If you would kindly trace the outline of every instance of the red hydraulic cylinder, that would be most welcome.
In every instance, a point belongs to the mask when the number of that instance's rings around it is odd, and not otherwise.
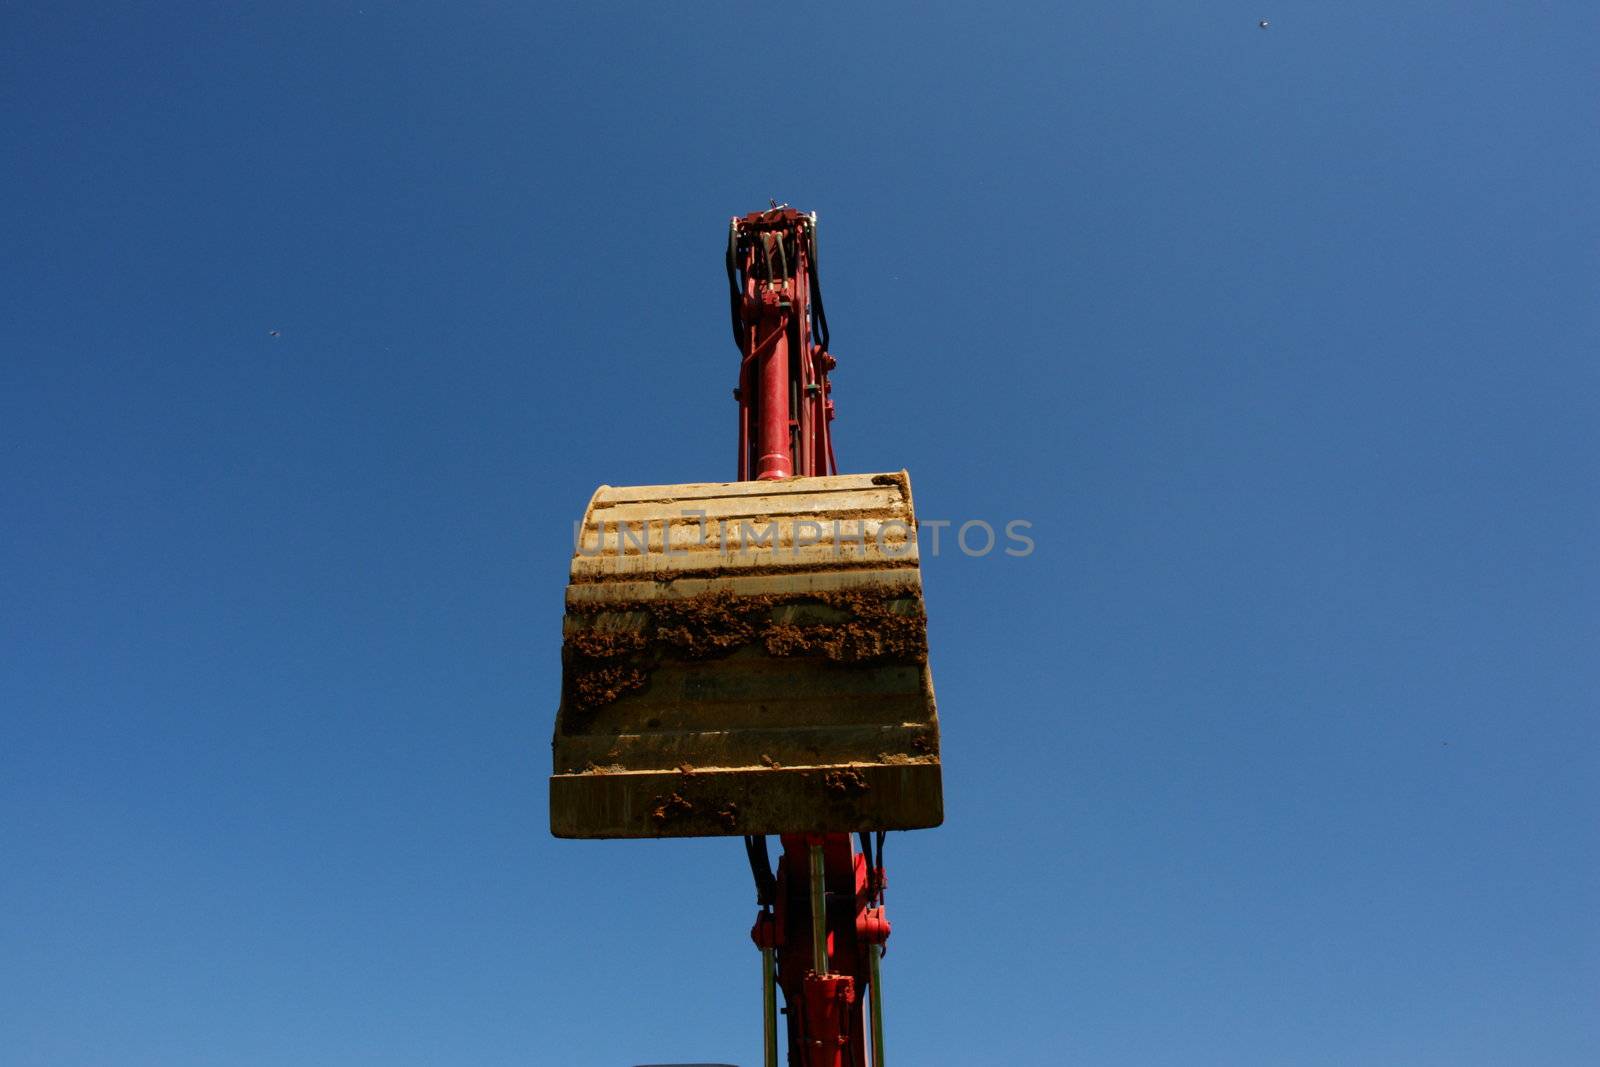
[[[834,412],[827,376],[837,363],[827,349],[827,333],[815,268],[815,218],[785,206],[732,219],[727,259],[734,338],[743,356],[735,396],[739,403],[739,479],[769,480],[826,475],[833,470],[829,423]]]
[[[758,320],[756,350],[758,354],[759,402],[758,451],[756,479],[761,480],[785,479],[794,475],[790,436],[789,399],[790,379],[789,316],[778,302],[786,294],[781,290],[768,290],[762,293],[761,315]]]
[[[845,1048],[850,1038],[851,1009],[856,999],[853,979],[847,975],[810,973],[806,976],[804,985],[807,1031],[806,1067],[843,1067]]]

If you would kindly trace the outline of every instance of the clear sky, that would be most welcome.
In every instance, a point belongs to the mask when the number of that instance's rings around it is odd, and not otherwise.
[[[0,7],[0,551],[0,1061],[8,1067],[756,1063],[760,1021],[753,891],[736,841],[567,843],[548,837],[545,792],[570,529],[594,486],[732,477],[734,368],[721,259],[728,217],[780,200],[820,213],[822,272],[836,355],[839,460],[846,471],[910,468],[922,516],[1034,524],[1028,558],[943,551],[924,566],[945,745],[947,825],[891,838],[886,1002],[891,1061],[911,1065],[1586,1065],[1600,1062],[1600,501],[1598,6],[1461,0],[839,5],[807,11],[739,4],[78,3]]]

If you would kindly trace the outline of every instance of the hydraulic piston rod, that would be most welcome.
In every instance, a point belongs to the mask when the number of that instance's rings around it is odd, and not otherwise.
[[[809,847],[810,869],[810,898],[811,906],[813,971],[820,976],[828,973],[826,919],[825,861],[822,843],[812,843]]]
[[[763,1067],[778,1067],[778,1037],[776,991],[776,967],[775,952],[773,948],[767,947],[761,950],[763,974]]]

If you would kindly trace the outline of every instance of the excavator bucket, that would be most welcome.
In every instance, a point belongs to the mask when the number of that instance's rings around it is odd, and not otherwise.
[[[552,833],[561,838],[709,836],[924,828],[943,821],[938,725],[927,657],[926,626],[909,478],[903,473],[597,489],[582,520],[566,593],[562,697],[554,736],[550,802]]]

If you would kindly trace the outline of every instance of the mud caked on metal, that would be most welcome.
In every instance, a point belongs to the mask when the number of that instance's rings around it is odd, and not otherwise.
[[[908,829],[937,826],[943,817],[938,723],[927,657],[926,625],[909,478],[905,472],[639,487],[600,487],[583,516],[565,600],[562,698],[555,729],[550,797],[551,829],[555,836],[581,838],[708,836]]]

